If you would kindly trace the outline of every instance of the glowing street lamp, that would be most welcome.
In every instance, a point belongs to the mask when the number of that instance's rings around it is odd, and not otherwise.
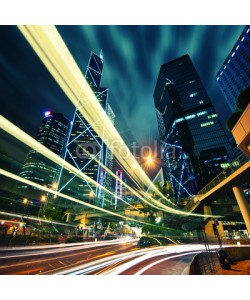
[[[28,202],[28,198],[24,198],[23,200],[23,204],[27,204]]]
[[[90,204],[90,200],[94,198],[95,195],[93,191],[90,191],[89,194],[89,202]]]
[[[148,166],[152,165],[154,162],[154,160],[152,156],[150,155],[149,154],[143,162],[138,162],[138,163],[142,168],[144,164],[145,167],[145,165]],[[137,166],[136,167],[136,163],[135,163],[132,165],[132,169],[135,170]]]
[[[153,159],[152,156],[149,155],[146,159],[146,163],[149,164],[149,165],[153,163]]]
[[[55,190],[57,189],[57,182],[54,182],[52,185],[52,189]]]
[[[40,201],[41,199],[41,202],[45,203],[47,198],[45,195],[42,195]]]

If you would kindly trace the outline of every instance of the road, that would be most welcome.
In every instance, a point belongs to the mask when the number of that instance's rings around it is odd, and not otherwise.
[[[129,239],[120,240],[88,243],[81,243],[69,245],[66,244],[50,246],[37,246],[22,248],[0,249],[0,275],[50,275],[54,274],[61,275],[122,275],[152,275],[154,274],[159,275],[188,274],[189,265],[196,254],[204,250],[204,245],[199,244],[159,246],[155,247],[141,248],[137,247],[137,240]]]
[[[136,241],[132,240],[121,240],[119,241],[111,241],[91,243],[81,243],[73,245],[64,244],[53,246],[44,246],[23,247],[13,248],[5,249],[0,249],[0,275],[21,275],[54,274],[59,271],[74,267],[92,261],[96,260],[102,257],[107,257],[116,254],[130,251],[136,247]]]

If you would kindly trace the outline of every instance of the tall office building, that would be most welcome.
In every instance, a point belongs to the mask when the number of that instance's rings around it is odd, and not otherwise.
[[[206,91],[192,62],[188,54],[162,65],[158,77],[154,94],[154,99],[162,148],[163,159],[165,166],[166,179],[169,180],[174,190],[176,203],[182,198],[194,195],[200,189],[216,176],[234,157],[232,148]]]
[[[99,163],[101,163],[110,168],[112,168],[112,153],[108,150],[101,137],[99,137],[92,127],[94,124],[89,124],[77,108],[76,109],[73,120],[71,131],[67,145],[65,160],[92,179],[109,189],[109,184],[110,178]],[[75,174],[70,173],[62,169],[59,182],[59,187],[58,191],[74,197],[79,200],[88,201],[93,201],[98,205],[103,206],[105,201],[105,193],[94,185],[80,178]],[[98,56],[92,52],[89,61],[86,72],[85,77],[96,97],[113,123],[115,116],[108,102],[108,88],[100,87],[103,67],[103,60],[102,53]],[[94,195],[94,200],[90,199],[90,195]],[[64,205],[68,206],[68,202],[64,200]]]
[[[249,25],[244,28],[242,33],[220,69],[216,76],[216,80],[219,87],[227,103],[232,111],[233,113],[236,109],[236,100],[242,90],[243,90],[250,85],[250,27]]]
[[[35,137],[37,141],[61,157],[65,156],[64,155],[70,124],[69,120],[60,113],[55,113],[47,110],[41,123],[40,127]],[[47,187],[52,188],[53,184],[57,184],[57,181],[60,170],[60,166],[57,165],[33,149],[29,151],[24,164],[20,173],[20,176],[31,181]],[[18,187],[23,196],[38,198],[41,193],[36,189],[23,184]]]
[[[103,168],[102,170],[101,170],[99,183],[103,186],[108,190],[112,192],[113,192],[113,184],[114,180],[112,175]],[[111,150],[107,148],[107,147],[104,143],[103,147],[103,151],[104,163],[107,168],[108,169],[112,171],[113,168],[114,156]],[[102,189],[99,189],[98,194],[99,204],[100,202],[101,206],[108,205],[106,206],[112,205],[112,202],[114,197],[109,193]],[[113,125],[115,125],[115,115],[112,109],[108,103],[107,107],[106,112]]]

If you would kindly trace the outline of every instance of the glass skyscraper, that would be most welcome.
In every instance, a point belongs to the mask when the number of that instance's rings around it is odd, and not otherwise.
[[[235,157],[232,148],[206,91],[192,62],[188,54],[162,65],[158,77],[154,94],[154,99],[160,137],[162,148],[162,155],[165,166],[165,175],[167,180],[169,180],[173,188],[176,202],[178,202],[184,197],[191,197],[217,175]]]
[[[216,76],[216,80],[219,87],[227,103],[232,111],[233,113],[236,109],[236,105],[235,107],[236,100],[242,90],[243,90],[250,85],[250,27],[249,25],[244,28],[242,33],[236,43],[218,72]]]
[[[72,124],[71,133],[70,133],[65,156],[65,160],[92,179],[109,189],[111,188],[111,180],[99,163],[103,164],[109,168],[112,168],[112,153],[108,150],[101,137],[99,137],[92,127],[95,124],[89,124],[80,112],[78,107],[76,108]],[[67,171],[62,169],[59,181],[59,186],[58,191],[74,197],[80,200],[91,202],[101,206],[104,206],[105,197],[105,193],[94,185],[86,181]],[[89,61],[86,72],[85,77],[96,97],[113,123],[115,116],[108,102],[108,88],[101,87],[101,81],[103,66],[103,60],[102,53],[98,56],[92,52]],[[64,204],[67,206],[67,200]]]
[[[45,114],[35,138],[37,141],[61,157],[65,156],[64,155],[70,124],[69,120],[60,113],[54,113],[48,110]],[[60,171],[60,167],[55,164],[42,155],[38,152],[33,149],[29,151],[24,164],[20,173],[20,176],[31,181],[47,187],[52,188],[53,183],[57,184],[56,183]],[[18,187],[23,196],[33,197],[37,198],[41,194],[34,188],[29,187],[24,184]]]

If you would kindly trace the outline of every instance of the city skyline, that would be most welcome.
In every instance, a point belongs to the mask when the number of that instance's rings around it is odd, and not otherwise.
[[[216,84],[216,72],[231,50],[245,26],[215,25],[172,25],[164,26],[152,25],[140,26],[125,25],[111,26],[106,25],[72,26],[58,26],[57,28],[81,70],[84,73],[91,51],[98,53],[103,50],[104,62],[102,85],[109,87],[109,102],[116,115],[117,127],[125,141],[133,142],[137,140],[139,144],[148,143],[154,139],[158,139],[158,133],[156,115],[154,110],[153,95],[158,73],[161,65],[182,55],[189,54],[214,105],[217,112],[223,123],[229,113],[229,110]],[[44,111],[48,109],[62,113],[71,120],[75,109],[51,76],[15,26],[0,26],[0,36],[1,44],[0,48],[2,73],[0,84],[2,99],[1,113],[7,118],[28,133],[34,136]],[[20,104],[26,106],[24,111],[16,109]]]
[[[171,184],[177,202],[185,197],[194,195],[203,187],[224,169],[229,162],[235,159],[235,155],[227,137],[223,129],[209,97],[189,56],[185,55],[163,65],[161,67],[156,86],[154,96],[155,106],[156,110],[164,160],[166,166],[164,171],[167,179]]]

